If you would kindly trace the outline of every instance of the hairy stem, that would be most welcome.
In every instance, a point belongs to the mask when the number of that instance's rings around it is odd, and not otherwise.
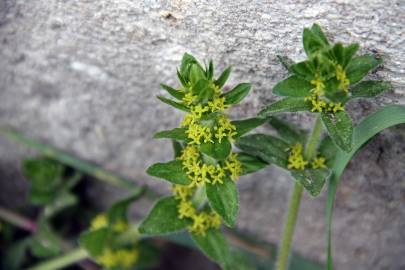
[[[284,225],[283,236],[279,249],[277,257],[276,266],[276,270],[287,270],[288,268],[290,251],[295,228],[301,201],[303,188],[302,185],[297,182],[295,182],[290,199],[286,220]],[[317,148],[319,143],[322,129],[322,124],[319,115],[316,120],[311,134],[309,138],[304,152],[304,156],[307,161],[315,157]]]
[[[36,233],[37,227],[36,222],[35,222],[17,214],[9,210],[0,207],[0,219],[5,221],[15,226],[28,231],[32,233]]]
[[[50,260],[46,261],[26,270],[52,270],[61,269],[73,264],[74,264],[85,259],[89,257],[88,252],[83,249],[78,248],[65,254]]]

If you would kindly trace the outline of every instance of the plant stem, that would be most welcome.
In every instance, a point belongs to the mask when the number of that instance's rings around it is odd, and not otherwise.
[[[32,233],[35,233],[37,229],[37,226],[35,222],[19,215],[9,210],[0,207],[0,219],[1,219],[15,226],[28,231]]]
[[[60,256],[42,263],[38,264],[35,266],[31,268],[27,269],[28,270],[54,270],[63,268],[76,263],[89,257],[88,252],[83,249],[79,248]]]
[[[290,250],[294,233],[296,223],[300,206],[302,196],[303,186],[297,182],[295,182],[290,198],[289,206],[283,232],[283,237],[279,249],[277,257],[276,266],[276,270],[286,270],[288,269]],[[317,147],[319,143],[322,129],[322,124],[319,115],[316,119],[312,132],[309,138],[304,152],[304,156],[306,160],[310,160],[315,157]]]

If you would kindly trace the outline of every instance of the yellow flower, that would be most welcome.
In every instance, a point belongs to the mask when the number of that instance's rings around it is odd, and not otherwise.
[[[316,79],[310,81],[311,84],[315,85],[315,88],[311,91],[317,96],[323,96],[324,94],[324,90],[325,86],[323,82],[318,75],[317,77],[316,75]]]
[[[209,215],[209,227],[217,229],[220,227],[222,222],[221,223],[221,218],[216,212],[212,211],[211,212]]]
[[[130,267],[134,266],[138,259],[139,255],[139,251],[136,249],[127,250],[125,249],[121,249],[117,251],[115,255],[117,262],[118,260],[119,265],[125,269],[132,268]]]
[[[191,201],[181,201],[178,205],[178,214],[180,219],[193,217],[196,213],[196,211]]]
[[[227,169],[231,175],[230,176],[233,181],[236,181],[239,177],[242,171],[242,167],[240,162],[238,161],[236,153],[232,153],[225,162],[225,169]]]
[[[193,104],[193,103],[197,97],[195,96],[190,92],[186,94],[185,94],[182,100],[186,103],[185,104],[189,106]]]
[[[181,127],[185,127],[195,123],[197,119],[196,119],[195,115],[191,114],[186,114],[180,125]]]
[[[91,230],[96,230],[101,228],[109,226],[108,225],[108,220],[105,214],[98,214],[91,222]]]
[[[204,113],[209,111],[209,107],[200,105],[199,103],[198,105],[194,106],[191,110],[193,114],[194,114],[196,118],[201,118],[203,114]]]
[[[302,144],[298,143],[291,148],[291,150],[288,159],[288,169],[292,169],[303,170],[308,163],[309,162],[305,161],[302,155],[302,148],[303,148]]]
[[[225,97],[214,97],[214,99],[213,100],[208,102],[208,105],[212,113],[218,110],[221,111],[223,111],[229,107],[229,105],[226,105],[225,102]]]
[[[344,111],[344,105],[343,107],[342,103],[338,103],[334,104],[332,111],[333,109],[333,113],[336,113],[340,111]]]
[[[173,185],[172,187],[172,191],[175,195],[175,198],[179,200],[185,200],[193,194],[193,189],[187,186],[181,185]]]
[[[214,174],[211,174],[212,178],[212,184],[218,184],[216,183],[223,184],[223,180],[225,176],[225,172],[223,168],[219,165],[217,165]]]
[[[322,112],[323,110],[327,105],[325,101],[318,99],[314,99],[310,102],[312,103],[312,107],[311,112]]]
[[[313,160],[311,164],[313,169],[323,168],[327,168],[326,164],[324,163],[326,163],[326,159],[324,157],[320,156],[317,157]]]
[[[108,249],[106,249],[101,256],[100,256],[96,259],[98,263],[99,263],[105,267],[107,268],[111,268],[117,266],[118,264],[117,258],[115,254],[112,250]]]

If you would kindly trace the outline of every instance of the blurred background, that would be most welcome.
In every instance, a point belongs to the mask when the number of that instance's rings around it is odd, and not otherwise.
[[[355,1],[336,0],[316,1],[253,1],[175,0],[169,1],[85,0],[34,0],[30,1],[0,0],[0,127],[10,128],[141,184],[146,184],[154,193],[167,194],[169,185],[146,175],[145,169],[153,163],[170,159],[173,153],[169,143],[151,138],[156,131],[177,127],[181,119],[181,113],[158,101],[155,96],[162,93],[159,82],[178,87],[176,69],[184,52],[190,52],[201,60],[213,59],[218,72],[231,64],[234,70],[227,85],[232,86],[239,82],[252,82],[253,89],[247,98],[229,111],[232,118],[247,118],[255,115],[262,106],[274,100],[270,87],[286,76],[286,72],[278,61],[276,55],[286,55],[297,61],[304,58],[301,42],[302,29],[317,21],[331,40],[347,43],[358,42],[364,53],[379,54],[384,60],[384,66],[369,76],[392,81],[393,90],[373,100],[357,100],[349,104],[348,111],[357,122],[383,104],[405,104],[405,1]],[[370,142],[350,163],[338,191],[334,221],[335,265],[338,270],[405,269],[405,165],[405,125],[400,125],[383,132]],[[239,234],[261,245],[273,245],[280,239],[283,217],[293,181],[287,174],[273,166],[243,178],[239,181],[241,207],[237,228]],[[26,209],[29,184],[21,172],[21,160],[39,153],[0,135],[0,206],[13,210]],[[294,251],[308,260],[321,263],[326,261],[325,189],[320,197],[312,199],[305,193],[294,239]],[[76,187],[90,208],[101,211],[123,196],[123,191],[95,181]],[[195,262],[192,256],[198,256],[202,266],[206,258],[182,247],[167,243],[162,260],[168,257]],[[145,216],[154,200],[144,198],[131,207],[132,219],[139,220]],[[313,123],[310,115],[287,114],[285,118],[307,128]],[[171,266],[163,269],[190,269],[190,266]],[[217,269],[207,261],[203,269]],[[35,215],[35,210],[27,209],[27,215]],[[271,128],[264,126],[261,131],[268,132]],[[244,247],[253,250],[255,246]]]

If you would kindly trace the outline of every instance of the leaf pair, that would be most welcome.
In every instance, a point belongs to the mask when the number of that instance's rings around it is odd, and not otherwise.
[[[295,129],[285,122],[272,116],[270,122],[276,130],[280,137],[276,137],[271,135],[259,134],[255,134],[242,137],[236,141],[236,145],[245,152],[258,157],[266,162],[271,163],[290,171],[294,179],[302,184],[311,196],[317,196],[322,189],[326,180],[330,174],[330,170],[321,168],[317,169],[306,168],[303,170],[292,170],[287,167],[289,155],[288,151],[292,145],[299,143],[304,144],[305,140],[305,134],[301,131]]]

